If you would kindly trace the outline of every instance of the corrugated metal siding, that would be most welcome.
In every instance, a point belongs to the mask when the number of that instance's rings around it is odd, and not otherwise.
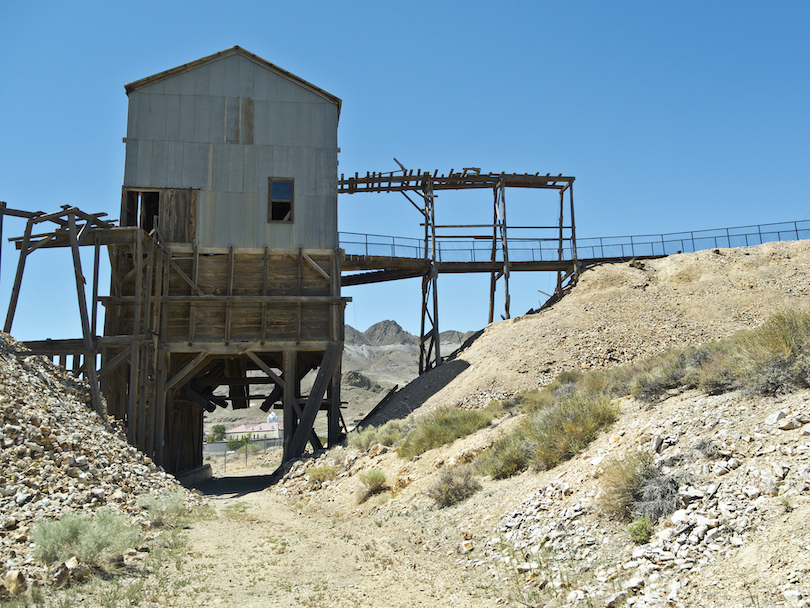
[[[197,238],[199,245],[216,247],[333,248],[337,246],[336,176],[337,172],[337,105],[237,54],[130,92],[124,186],[146,188],[192,188],[204,191],[197,201]],[[294,178],[294,224],[267,223],[268,177]]]

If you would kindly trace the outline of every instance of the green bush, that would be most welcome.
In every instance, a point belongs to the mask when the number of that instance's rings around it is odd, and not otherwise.
[[[261,446],[255,443],[247,443],[242,445],[242,446],[235,449],[235,452],[239,454],[245,454],[246,452],[249,454],[253,454],[257,453],[261,451]]]
[[[632,540],[639,544],[643,544],[647,543],[652,535],[653,524],[649,518],[645,516],[642,516],[635,519],[628,527],[628,531]]]
[[[356,429],[350,432],[347,436],[348,444],[352,447],[361,451],[367,451],[377,436],[377,428],[373,426],[369,426],[362,429]]]
[[[475,459],[473,466],[476,471],[482,474],[489,475],[494,479],[504,479],[520,473],[530,467],[532,462],[532,449],[524,427],[520,426],[511,433],[500,438],[491,446],[483,452]]]
[[[310,468],[307,474],[308,485],[311,487],[319,487],[323,482],[332,480],[336,478],[339,472],[337,467],[330,465],[324,465]]]
[[[490,424],[494,415],[494,410],[464,410],[452,407],[442,407],[418,420],[414,429],[404,440],[397,450],[398,455],[403,458],[410,458],[449,443],[459,438],[464,437]]]
[[[533,445],[533,465],[549,469],[577,454],[596,438],[599,432],[615,420],[618,410],[607,396],[588,397],[577,394],[531,416],[527,423],[527,433]]]
[[[251,437],[247,435],[241,438],[229,440],[226,445],[229,450],[237,450],[242,447],[250,443],[251,443]]]
[[[427,495],[434,500],[442,508],[450,506],[464,500],[480,490],[482,486],[473,476],[470,467],[466,466],[461,466],[453,469],[444,469],[441,473],[437,482],[427,490]]]
[[[509,434],[499,439],[489,448],[480,454],[474,462],[474,470],[497,479],[509,477],[529,468],[549,469],[577,454],[596,438],[599,432],[614,421],[618,411],[607,396],[588,397],[576,392],[571,396],[558,400],[552,405],[529,415]]]
[[[32,539],[35,544],[35,558],[48,565],[67,560],[74,556],[88,565],[101,566],[105,560],[119,556],[127,549],[136,546],[140,541],[140,534],[137,529],[126,525],[124,517],[116,514],[105,507],[97,511],[94,520],[85,514],[78,515],[66,511],[59,520],[40,520],[36,522],[32,531]]]
[[[376,469],[371,469],[360,474],[359,479],[365,488],[368,495],[375,494],[387,489],[386,482],[386,476],[384,472]]]
[[[223,441],[226,437],[226,425],[219,424],[212,427],[212,439],[215,441]]]
[[[159,527],[167,526],[172,527],[183,525],[188,515],[188,511],[182,490],[177,490],[157,495],[148,495],[140,499],[138,504],[147,511],[148,516],[152,526]]]

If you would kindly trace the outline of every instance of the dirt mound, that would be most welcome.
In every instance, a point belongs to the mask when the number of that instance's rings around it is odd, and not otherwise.
[[[562,370],[606,367],[646,358],[670,349],[713,341],[743,329],[756,327],[776,311],[808,308],[810,284],[810,241],[765,244],[749,248],[707,250],[638,263],[605,264],[586,269],[575,287],[560,302],[540,312],[489,325],[478,339],[455,358],[457,375],[448,382],[441,371],[430,372],[442,377],[442,381],[431,384],[431,373],[401,391],[390,402],[391,412],[413,411],[418,403],[426,412],[441,405],[460,404],[467,407],[485,406],[489,401],[546,384]],[[436,392],[434,384],[443,390]]]

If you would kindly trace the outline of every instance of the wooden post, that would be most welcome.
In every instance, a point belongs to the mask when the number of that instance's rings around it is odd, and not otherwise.
[[[229,248],[228,268],[227,281],[227,296],[233,296],[234,271],[234,249],[232,245]],[[230,299],[226,304],[225,333],[224,340],[226,345],[230,344],[231,334],[232,310],[232,305]]]
[[[192,302],[189,309],[189,327],[188,344],[192,345],[195,339],[196,323],[196,304]],[[199,262],[199,253],[196,241],[193,245],[192,274],[192,281],[196,286],[198,282]],[[172,253],[169,251],[169,260],[171,260]]]
[[[564,201],[564,191],[560,190],[559,226],[558,247],[558,261],[563,261],[563,233]],[[558,295],[562,292],[563,271],[557,271],[557,281],[556,294]]]
[[[296,376],[296,362],[297,354],[295,350],[291,349],[285,349],[283,353],[283,376],[284,384],[283,407],[284,440],[283,445],[283,455],[282,460],[285,462],[291,459],[290,445],[297,426],[298,420],[295,412],[297,395],[296,396],[298,382]]]
[[[84,351],[84,362],[86,377],[91,389],[91,396],[93,408],[98,414],[104,414],[104,410],[99,389],[96,366],[96,358],[95,341],[90,332],[90,325],[87,308],[86,294],[84,286],[85,281],[81,268],[81,261],[74,213],[68,213],[67,218],[70,244],[73,256],[74,270],[83,335]]]
[[[505,196],[505,182],[503,176],[499,184],[501,207],[501,232],[503,255],[504,298],[505,308],[505,319],[510,319],[510,298],[509,287],[510,269],[508,251],[507,228],[507,222]]]
[[[289,450],[289,459],[301,456],[313,430],[313,425],[321,404],[327,387],[333,376],[336,367],[340,360],[340,354],[342,350],[342,342],[330,342],[324,354],[318,373],[303,410],[301,418],[291,440]]]
[[[499,215],[498,210],[498,190],[496,186],[493,190],[494,201],[493,206],[493,230],[491,254],[491,262],[497,262],[498,219]],[[489,305],[488,324],[491,324],[494,320],[495,297],[497,284],[498,273],[492,270],[490,278],[490,294]]]
[[[568,186],[569,192],[570,213],[571,223],[571,232],[572,252],[574,267],[575,278],[579,278],[580,268],[577,251],[576,238],[573,192],[573,181],[571,181]],[[662,248],[662,254],[665,253]]]
[[[268,294],[268,287],[269,279],[268,275],[269,271],[269,248],[265,245],[264,252],[263,277],[262,288],[262,294],[265,298]],[[260,342],[263,347],[266,340],[267,328],[267,303],[262,301],[261,310],[261,332]]]
[[[140,316],[142,281],[142,231],[136,231],[134,235],[134,254],[133,263],[135,274],[135,290],[132,353],[130,364],[130,372],[128,396],[127,421],[127,437],[130,444],[135,446],[136,416],[136,407],[138,394],[138,379],[140,358],[139,354]]]
[[[11,295],[9,307],[4,327],[4,332],[10,334],[18,300],[25,263],[29,250],[29,246],[34,220],[34,218],[29,218],[27,222],[21,246],[17,271]]]

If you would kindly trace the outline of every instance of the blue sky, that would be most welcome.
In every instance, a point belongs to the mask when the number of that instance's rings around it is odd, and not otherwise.
[[[0,5],[0,196],[13,208],[50,211],[65,203],[118,218],[123,173],[127,99],[122,85],[237,44],[343,99],[339,130],[340,172],[395,170],[394,156],[410,168],[449,170],[472,166],[488,171],[559,173],[576,176],[575,201],[579,237],[668,232],[807,219],[810,202],[806,180],[810,158],[810,4],[803,2],[658,2],[592,1],[483,3],[479,2],[179,2],[10,2]],[[79,336],[78,315],[68,256],[38,251],[30,261],[12,334],[21,339]],[[419,327],[419,282],[411,280],[344,290],[355,299],[347,308],[345,321],[362,329],[390,317],[415,334]],[[343,231],[419,236],[419,217],[402,196],[340,197],[340,227]],[[488,276],[440,277],[440,328],[474,330],[487,323]],[[513,315],[538,305],[553,280],[543,275],[512,275]],[[0,304],[6,308],[17,254],[4,242],[0,280]],[[457,220],[459,206],[437,200],[439,221]],[[22,221],[5,218],[4,237],[22,234]],[[544,217],[544,202],[536,203],[536,214]],[[478,200],[462,203],[477,213]]]

